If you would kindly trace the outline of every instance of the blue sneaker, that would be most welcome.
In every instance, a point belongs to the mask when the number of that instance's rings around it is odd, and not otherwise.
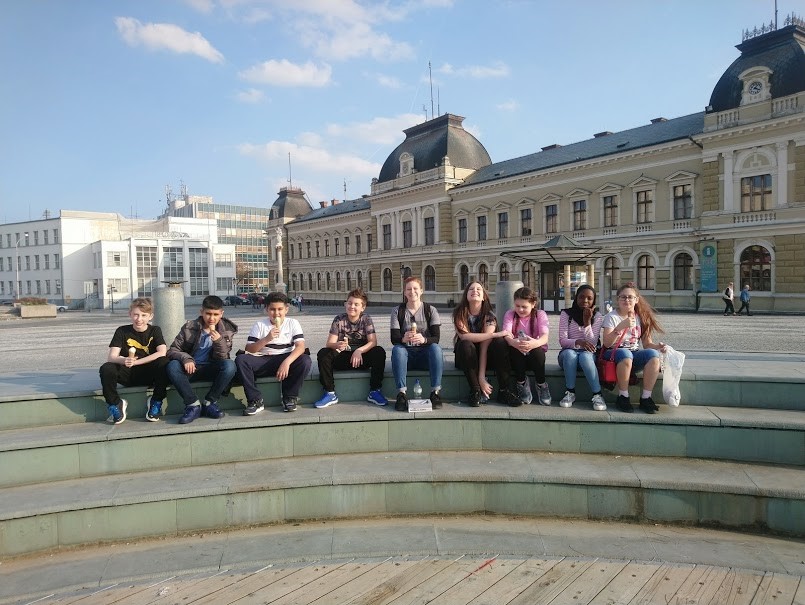
[[[385,406],[388,404],[388,400],[387,400],[379,389],[375,390],[371,390],[368,395],[367,400],[368,401],[378,406]]]
[[[108,411],[110,415],[107,419],[107,422],[115,425],[120,424],[126,420],[127,401],[123,399],[119,405],[113,404],[107,404]]]
[[[197,405],[192,405],[186,406],[183,415],[180,417],[179,422],[181,424],[188,424],[200,417],[201,413],[201,405],[199,404]]]
[[[225,413],[217,406],[217,402],[213,402],[205,401],[202,407],[202,415],[208,418],[219,419],[225,416]]]
[[[145,417],[147,421],[155,422],[159,421],[159,416],[162,415],[162,401],[153,399],[153,397],[149,397],[146,401],[147,408]]]
[[[335,404],[339,402],[339,399],[336,393],[334,392],[325,391],[323,395],[319,400],[314,403],[315,407],[320,409],[328,407]]]

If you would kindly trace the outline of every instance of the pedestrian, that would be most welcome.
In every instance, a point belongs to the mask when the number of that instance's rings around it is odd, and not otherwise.
[[[630,413],[635,410],[630,402],[628,389],[632,373],[643,370],[643,387],[639,404],[640,410],[653,415],[658,409],[651,396],[652,392],[660,371],[660,355],[665,349],[664,342],[654,343],[652,337],[655,332],[660,333],[664,332],[658,321],[654,310],[648,302],[641,299],[636,285],[630,281],[617,291],[617,305],[614,310],[605,316],[602,325],[602,345],[607,349],[617,348],[614,357],[617,369],[617,384],[618,394],[615,406],[622,412]]]
[[[750,301],[751,297],[749,292],[750,290],[750,285],[746,283],[740,293],[741,305],[737,312],[739,316],[745,307],[747,316],[751,316],[750,307]]]
[[[183,400],[185,408],[179,424],[187,424],[202,416],[213,419],[223,418],[224,414],[218,406],[219,397],[228,387],[236,372],[235,362],[230,357],[234,337],[238,329],[236,324],[224,317],[223,302],[219,296],[209,295],[203,299],[199,317],[185,323],[169,347],[167,355],[169,362],[166,369],[169,379]],[[196,381],[212,381],[211,385],[201,404],[190,383]],[[161,413],[161,401],[151,401],[145,420],[157,422]]]
[[[565,394],[559,404],[561,407],[570,408],[576,399],[575,386],[578,367],[581,367],[592,393],[592,406],[595,411],[606,411],[607,407],[602,395],[601,387],[596,366],[596,354],[603,317],[596,307],[596,293],[593,287],[585,284],[578,287],[572,306],[561,311],[559,322],[559,342],[561,349],[557,360],[564,372],[566,388]]]
[[[503,322],[503,330],[510,333],[505,339],[509,345],[509,357],[517,388],[516,396],[525,404],[530,404],[533,398],[527,374],[528,369],[534,372],[538,394],[538,400],[541,405],[551,406],[552,398],[545,376],[545,365],[549,334],[549,322],[546,312],[538,308],[539,299],[536,293],[526,286],[515,291],[513,295],[514,309],[506,312]]]
[[[725,304],[724,316],[732,315],[736,315],[733,303],[734,297],[734,286],[733,282],[729,282],[722,295],[722,299],[724,300]]]

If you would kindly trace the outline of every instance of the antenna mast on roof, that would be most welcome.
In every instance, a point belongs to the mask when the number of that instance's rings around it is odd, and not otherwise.
[[[779,29],[778,28],[778,11],[777,0],[775,0],[774,5],[774,18],[775,30]]]
[[[289,184],[289,189],[293,189],[292,183],[292,179],[291,158],[291,154],[292,153],[288,152],[289,176],[288,182]]]
[[[343,182],[344,197],[344,201],[346,201],[347,197],[347,183],[345,178]]]
[[[431,107],[431,116],[433,119],[434,115],[434,106],[433,93],[432,76],[432,72],[431,63],[430,60],[428,64],[429,70],[430,89]]]

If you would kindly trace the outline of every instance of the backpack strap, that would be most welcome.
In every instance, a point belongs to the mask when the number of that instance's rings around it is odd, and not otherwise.
[[[398,311],[397,315],[398,319],[398,323],[401,331],[403,330],[405,311],[406,313],[406,308],[404,304],[398,305]],[[431,322],[432,314],[432,306],[426,302],[423,302],[424,312],[425,317],[428,328]]]

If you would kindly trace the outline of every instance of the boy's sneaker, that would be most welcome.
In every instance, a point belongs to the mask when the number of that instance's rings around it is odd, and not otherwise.
[[[319,400],[314,403],[315,407],[320,409],[325,408],[338,403],[339,399],[336,393],[334,392],[325,391],[323,395]]]
[[[406,393],[400,391],[397,395],[395,403],[395,411],[408,412],[408,399]]]
[[[298,398],[296,397],[286,397],[282,399],[283,410],[286,412],[293,412],[297,410],[297,406]]]
[[[654,414],[658,409],[655,403],[651,397],[646,398],[641,398],[639,404],[639,409],[648,414]]]
[[[202,405],[198,404],[196,405],[190,405],[186,406],[183,414],[179,420],[179,424],[188,424],[200,417],[202,411],[201,409]]]
[[[547,382],[542,384],[537,384],[538,398],[540,404],[544,406],[550,406],[552,402],[552,397]]]
[[[377,390],[371,390],[368,395],[367,400],[368,401],[378,406],[386,406],[388,403],[388,401],[383,394],[378,388]]]
[[[620,395],[619,394],[616,400],[616,405],[617,409],[623,412],[628,413],[633,413],[634,409],[627,396]]]
[[[523,404],[531,404],[533,397],[531,392],[530,385],[528,379],[522,383],[518,382],[517,383],[516,387],[517,391],[516,395]]]
[[[244,410],[243,414],[249,416],[254,415],[264,410],[264,404],[262,399],[259,400],[250,402],[249,401],[247,406]]]
[[[202,415],[208,418],[215,419],[219,419],[225,416],[225,413],[218,407],[217,402],[213,402],[205,401],[202,407]]]
[[[575,393],[566,390],[564,396],[559,403],[559,407],[568,408],[572,407],[573,403],[574,403],[576,398]]]
[[[107,422],[115,425],[120,424],[126,420],[127,401],[124,398],[119,405],[113,404],[107,404],[109,415]]]
[[[607,406],[601,394],[594,394],[592,397],[593,410],[598,411],[607,411]]]
[[[153,399],[153,397],[149,397],[146,401],[147,408],[145,417],[147,421],[153,422],[157,422],[162,414],[162,401]]]
[[[471,407],[479,407],[481,403],[481,392],[478,390],[472,390],[469,396],[468,405]]]
[[[429,398],[432,405],[432,409],[442,409],[442,401],[440,395],[440,393],[436,391],[432,391]]]

